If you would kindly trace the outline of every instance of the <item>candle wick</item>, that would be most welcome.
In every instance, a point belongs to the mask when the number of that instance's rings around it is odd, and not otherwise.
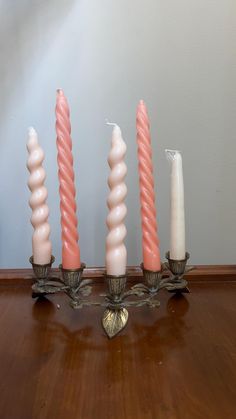
[[[180,151],[178,150],[165,149],[165,152],[168,153],[180,153]]]
[[[117,126],[117,124],[115,123],[109,122],[107,118],[106,121],[105,119],[106,125],[113,126]]]
[[[166,156],[168,161],[171,162],[176,158],[174,157],[178,154],[182,154],[181,153],[179,150],[175,150],[165,149]]]

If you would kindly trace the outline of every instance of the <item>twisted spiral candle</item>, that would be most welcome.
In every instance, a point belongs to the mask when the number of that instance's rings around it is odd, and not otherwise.
[[[153,271],[159,271],[161,267],[159,245],[157,230],[154,185],[152,161],[152,154],[149,121],[146,106],[144,102],[140,100],[137,110],[136,122],[137,126],[137,138],[138,150],[139,172],[140,198],[141,205],[142,235],[143,264],[145,269]]]
[[[116,275],[114,276],[124,275],[126,271],[127,257],[127,253],[124,241],[126,234],[126,228],[124,224],[124,220],[127,212],[126,206],[124,202],[127,192],[127,188],[124,182],[125,177],[127,172],[127,168],[124,161],[124,157],[126,152],[126,145],[122,138],[121,131],[119,127],[115,124],[113,131],[111,149],[108,157],[108,161],[111,171],[108,180],[110,191],[107,201],[107,204],[109,209],[109,213],[106,220],[109,231],[106,241],[106,271],[108,275]]]
[[[64,269],[76,269],[80,267],[80,251],[78,243],[77,220],[76,213],[75,190],[74,179],[73,162],[72,149],[71,130],[69,108],[66,98],[62,90],[57,90],[56,113],[56,124],[58,157],[57,158],[59,170],[58,174],[60,186],[59,190],[60,194],[61,225],[62,233],[62,265]]]
[[[47,190],[44,184],[46,173],[42,166],[44,158],[44,154],[42,149],[39,145],[36,131],[32,128],[29,127],[27,147],[29,154],[27,165],[30,175],[28,182],[28,187],[32,193],[29,202],[32,212],[31,223],[34,228],[34,232],[32,238],[33,260],[35,264],[46,264],[50,263],[52,250],[51,240],[49,240],[50,228],[48,221],[49,209],[46,203],[47,195]]]

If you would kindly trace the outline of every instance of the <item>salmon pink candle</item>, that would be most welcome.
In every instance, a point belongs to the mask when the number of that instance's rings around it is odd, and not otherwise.
[[[153,177],[152,154],[149,121],[145,103],[141,100],[138,105],[136,118],[137,136],[138,151],[139,173],[140,196],[142,228],[142,239],[143,261],[144,268],[151,271],[160,271],[161,267],[159,245],[159,241],[157,231],[156,211],[155,206],[154,181]]]
[[[78,238],[77,223],[76,210],[74,177],[72,149],[71,130],[69,107],[65,96],[62,90],[57,90],[56,111],[56,124],[57,142],[58,156],[57,158],[59,170],[58,172],[60,188],[59,187],[60,199],[61,220],[62,238],[62,265],[64,269],[76,269],[81,266],[80,257],[80,251],[78,243]]]

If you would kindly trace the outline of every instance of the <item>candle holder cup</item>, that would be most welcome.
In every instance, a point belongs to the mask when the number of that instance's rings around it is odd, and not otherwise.
[[[168,271],[172,274],[169,279],[170,284],[166,287],[169,292],[188,293],[190,292],[188,288],[188,282],[183,278],[184,274],[188,272],[193,269],[190,265],[190,267],[186,267],[187,262],[190,256],[188,252],[186,252],[185,257],[183,260],[175,260],[170,258],[170,253],[169,250],[166,254],[166,257],[167,261],[165,265]]]
[[[64,289],[66,293],[71,299],[70,304],[73,308],[81,308],[85,305],[89,305],[92,304],[88,301],[82,298],[90,295],[92,287],[90,285],[92,281],[89,279],[82,280],[83,271],[86,266],[83,262],[80,267],[76,269],[66,269],[61,265],[59,266],[62,276],[62,281],[64,285]]]
[[[32,266],[36,281],[32,286],[32,297],[35,298],[48,294],[54,293],[55,291],[58,287],[59,283],[54,281],[55,278],[53,278],[49,277],[51,269],[51,267],[55,260],[55,258],[52,254],[50,262],[46,264],[38,264],[34,263],[34,259],[32,255],[29,260]]]
[[[162,271],[152,271],[144,268],[143,262],[140,266],[143,272],[143,276],[148,288],[149,292],[152,293],[156,293],[159,288],[162,277]]]
[[[32,255],[29,260],[33,268],[33,269],[37,282],[43,285],[48,277],[51,269],[51,267],[55,260],[55,256],[51,256],[51,259],[49,263],[45,264],[38,264],[34,263],[34,259]]]
[[[60,264],[59,268],[62,274],[62,280],[65,285],[72,289],[76,289],[79,285],[81,281],[84,268],[85,268],[85,264],[81,264],[81,267],[76,269],[66,269],[61,265]]]

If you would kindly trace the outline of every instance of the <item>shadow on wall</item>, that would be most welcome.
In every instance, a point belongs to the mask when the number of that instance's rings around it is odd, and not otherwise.
[[[0,69],[1,85],[0,120],[4,118],[12,97],[15,93],[17,86],[21,84],[21,81],[25,74],[24,70],[26,66],[30,65],[31,61],[43,56],[43,50],[46,49],[49,35],[52,42],[57,35],[58,28],[69,13],[76,0],[37,0],[33,2],[28,0],[21,0],[20,2],[14,1],[0,3],[0,14],[1,18],[0,25],[0,43],[1,65]]]

